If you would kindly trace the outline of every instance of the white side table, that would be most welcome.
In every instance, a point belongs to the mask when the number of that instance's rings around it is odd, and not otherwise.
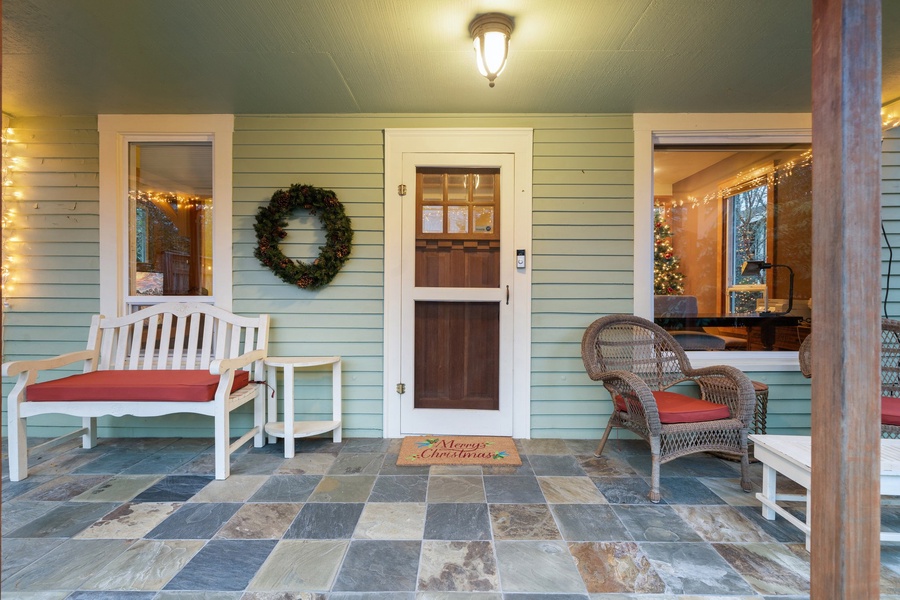
[[[275,437],[284,437],[285,458],[294,457],[294,442],[296,437],[306,437],[333,431],[333,442],[341,442],[341,356],[311,357],[269,357],[265,359],[268,383],[275,392],[276,397],[268,396],[267,405],[267,422],[264,429],[273,443]],[[331,421],[294,421],[294,379],[295,369],[321,366],[332,365],[333,404]],[[283,404],[284,422],[277,421],[277,372],[279,368],[283,369]]]

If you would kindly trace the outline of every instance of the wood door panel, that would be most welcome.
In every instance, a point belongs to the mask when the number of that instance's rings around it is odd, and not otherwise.
[[[416,302],[415,322],[415,408],[440,408],[494,410],[499,409],[499,304],[480,302]]]
[[[500,287],[499,241],[495,240],[464,241],[450,240],[418,240],[416,248],[416,285],[420,287],[450,287],[495,288]]]

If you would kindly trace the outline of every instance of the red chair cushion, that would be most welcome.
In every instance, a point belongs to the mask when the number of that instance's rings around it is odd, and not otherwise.
[[[660,422],[664,424],[686,423],[710,421],[731,418],[731,413],[727,406],[673,392],[663,391],[653,391],[652,393],[656,401]],[[617,395],[614,402],[616,409],[622,411],[626,410],[624,398]]]
[[[882,396],[882,415],[881,420],[882,424],[900,426],[900,398],[894,397]]]
[[[79,374],[31,385],[26,388],[26,400],[35,402],[48,401],[174,401],[205,402],[213,400],[220,377],[203,370],[110,370]],[[231,392],[247,386],[249,382],[249,371],[236,370]]]

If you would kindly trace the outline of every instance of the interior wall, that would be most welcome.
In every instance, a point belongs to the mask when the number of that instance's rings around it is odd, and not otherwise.
[[[724,244],[725,204],[717,192],[724,187],[740,183],[735,177],[740,173],[748,173],[757,168],[782,164],[798,156],[797,152],[752,151],[738,153],[673,184],[670,214],[673,227],[673,243],[682,261],[682,269],[685,274],[685,293],[698,296],[699,312],[720,312],[726,307],[723,291],[725,283]],[[811,167],[794,169],[791,178],[780,178],[775,188],[774,228],[776,232],[773,254],[765,258],[770,262],[790,264],[795,273],[794,303],[806,303],[811,294],[811,197],[800,191],[805,174],[811,174]],[[786,269],[772,269],[770,277],[773,298],[788,298],[788,275]]]

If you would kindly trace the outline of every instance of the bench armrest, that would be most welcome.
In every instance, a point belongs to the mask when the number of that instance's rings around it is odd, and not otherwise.
[[[219,359],[215,360],[210,363],[210,373],[216,375],[220,375],[229,369],[234,370],[244,367],[256,361],[265,359],[268,352],[264,349],[258,349],[246,353],[235,358],[227,359]]]
[[[40,359],[10,362],[2,364],[2,376],[14,376],[24,372],[33,370],[38,371],[56,368],[74,363],[80,361],[88,361],[96,358],[97,353],[93,350],[82,350],[44,359]]]

